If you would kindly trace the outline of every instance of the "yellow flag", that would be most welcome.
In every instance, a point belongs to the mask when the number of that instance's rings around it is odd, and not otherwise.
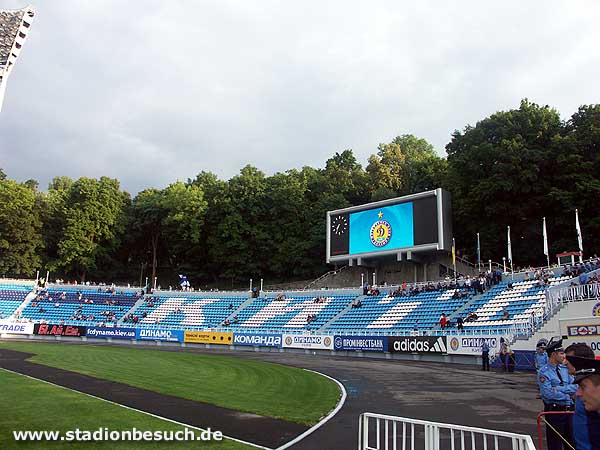
[[[453,237],[452,254],[452,260],[454,266],[456,263],[455,246],[455,241]]]

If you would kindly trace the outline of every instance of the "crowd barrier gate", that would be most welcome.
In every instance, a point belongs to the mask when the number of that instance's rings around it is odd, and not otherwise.
[[[407,418],[371,413],[362,413],[359,418],[359,437],[358,450],[505,450],[536,450],[532,438],[528,435],[464,426],[433,422]]]

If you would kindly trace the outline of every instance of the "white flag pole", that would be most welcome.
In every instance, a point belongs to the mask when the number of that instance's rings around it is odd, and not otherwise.
[[[580,262],[584,261],[582,257],[583,253],[582,235],[581,231],[578,214],[578,209],[575,210],[576,216],[576,228],[578,243],[580,255],[579,258]]]
[[[544,216],[543,221],[543,229],[544,249],[544,253],[547,257],[547,262],[548,268],[550,267],[549,258],[548,240],[547,233],[546,224],[546,220]]]
[[[510,230],[510,226],[507,227],[508,253],[508,258],[510,265],[511,270],[511,274],[513,274],[513,265],[512,250],[511,243]]]
[[[480,235],[481,234],[477,233],[477,255],[478,269],[480,273],[481,271],[481,261],[480,242]]]

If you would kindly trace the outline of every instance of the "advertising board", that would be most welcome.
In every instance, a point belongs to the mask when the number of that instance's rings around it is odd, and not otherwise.
[[[379,336],[334,336],[334,349],[337,350],[381,352],[387,352],[388,338]]]
[[[59,325],[55,324],[34,324],[34,335],[48,335],[63,336],[78,337],[82,337],[86,335],[86,326]]]
[[[477,355],[481,355],[482,351],[482,346],[484,342],[488,343],[490,356],[491,355],[498,353],[500,349],[500,335],[470,335],[466,336],[448,336],[447,339],[448,343],[447,350],[447,354]]]
[[[135,338],[139,340],[167,341],[168,342],[183,342],[183,330],[159,329],[145,329],[136,329],[136,334]]]
[[[0,321],[0,334],[20,334],[29,335],[33,334],[34,330],[34,323],[21,323],[5,321]]]
[[[128,339],[136,339],[136,330],[133,328],[109,327],[88,327],[86,335],[87,337],[98,338]]]
[[[230,345],[233,343],[233,332],[216,332],[194,331],[187,331],[187,329],[184,333],[184,342],[189,343],[211,344]]]
[[[560,330],[562,337],[566,339],[564,343],[565,347],[573,343],[583,342],[584,343],[591,347],[597,357],[600,356],[600,317],[596,316],[592,317],[587,317],[567,319],[559,319]]]
[[[390,336],[388,339],[388,348],[390,353],[408,353],[429,354],[434,353],[443,354],[447,353],[447,340],[446,336]]]
[[[283,337],[282,347],[287,348],[321,349],[326,349],[333,350],[333,336],[327,335],[318,335],[288,334],[284,334]]]
[[[280,348],[282,345],[282,334],[270,334],[248,333],[241,333],[235,332],[234,337],[233,344],[236,345],[246,346],[263,347],[273,347]]]

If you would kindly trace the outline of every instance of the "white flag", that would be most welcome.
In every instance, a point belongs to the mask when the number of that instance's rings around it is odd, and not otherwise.
[[[511,243],[510,230],[510,226],[508,226],[508,233],[507,231],[508,239],[508,260],[511,261],[512,261],[512,252]]]
[[[548,245],[548,241],[547,234],[545,216],[543,219],[543,229],[544,249],[544,255],[549,256]]]
[[[583,253],[582,237],[581,230],[579,222],[578,214],[578,210],[576,208],[576,228],[578,243],[580,252]]]

